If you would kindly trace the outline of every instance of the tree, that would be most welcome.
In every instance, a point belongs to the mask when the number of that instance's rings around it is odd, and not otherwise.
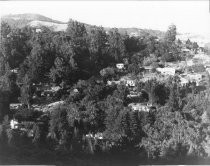
[[[71,147],[73,135],[73,129],[69,124],[68,120],[67,109],[64,107],[54,110],[52,114],[51,113],[50,121],[49,132],[48,136],[52,139],[56,141],[57,145],[57,147],[56,148],[64,150],[69,150]]]
[[[188,39],[186,42],[186,48],[187,48],[191,50],[192,48],[193,43],[189,40],[191,39]]]
[[[23,79],[23,81],[21,89],[21,93],[20,102],[28,106],[27,107],[29,110],[31,105],[32,99],[32,88],[31,81],[28,76],[27,74],[26,74]]]
[[[9,64],[7,63],[3,65],[3,69],[2,74],[4,75],[0,76],[0,121],[2,121],[5,115],[8,115],[9,113],[10,98],[11,94],[11,82],[9,77],[11,73],[10,70]]]
[[[114,69],[115,68],[108,67],[103,69],[100,71],[100,75],[104,78],[107,79],[113,78],[114,77],[116,73]]]
[[[44,29],[41,33],[35,34],[32,41],[32,49],[30,55],[25,61],[25,65],[29,68],[28,71],[26,71],[30,79],[34,82],[47,82],[48,80],[48,75],[50,70],[53,65],[53,64],[55,57],[55,50],[52,41],[53,34],[52,33],[49,29]]]
[[[199,47],[197,43],[198,42],[193,42],[193,49],[196,54],[197,52],[197,51]]]
[[[88,47],[89,47],[88,38],[87,32],[84,24],[80,23],[79,22],[70,20],[68,23],[68,26],[66,32],[67,36],[71,37],[70,38],[71,43],[72,41],[72,46],[74,55],[74,59],[78,67],[81,71],[89,71],[90,69],[90,55]]]
[[[118,29],[113,29],[109,31],[108,39],[109,49],[109,53],[112,57],[115,63],[123,62],[123,58],[125,57],[125,50],[126,52],[123,38],[121,35],[118,31]]]
[[[19,65],[23,62],[25,58],[30,52],[31,48],[29,42],[29,41],[32,36],[31,37],[32,31],[33,30],[28,28],[20,29],[16,28],[14,29],[8,30],[9,28],[8,27],[5,31],[5,28],[3,28],[2,43],[2,50],[5,57],[9,64],[12,69],[19,67]]]
[[[173,23],[172,25],[170,25],[165,35],[165,40],[170,43],[174,42],[176,39],[177,32],[176,31],[176,27]]]
[[[93,69],[91,70],[95,70],[97,72],[103,68],[108,66],[110,62],[110,56],[108,56],[108,49],[107,45],[108,41],[107,36],[105,30],[101,27],[95,27],[91,28],[91,31],[89,35],[89,39],[90,47],[89,45],[90,57],[92,59],[90,59],[92,66]]]

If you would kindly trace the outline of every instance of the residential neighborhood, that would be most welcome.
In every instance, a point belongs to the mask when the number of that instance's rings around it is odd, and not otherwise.
[[[201,34],[204,30],[208,23],[201,21],[210,16],[205,13],[207,2],[143,2],[138,1],[132,2],[73,2],[63,1],[59,3],[55,1],[37,2],[6,2],[0,3],[1,30],[0,43],[0,165],[53,165],[64,166],[68,165],[77,166],[110,166],[169,165],[208,165],[210,161],[210,44],[209,33]]]

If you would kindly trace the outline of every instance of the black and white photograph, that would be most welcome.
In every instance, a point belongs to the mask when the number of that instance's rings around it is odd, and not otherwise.
[[[210,165],[210,0],[187,0],[183,1],[159,0],[148,1],[144,0],[88,1],[49,0],[41,1],[0,1],[0,144],[0,165],[40,165],[63,166],[123,166],[168,165]]]

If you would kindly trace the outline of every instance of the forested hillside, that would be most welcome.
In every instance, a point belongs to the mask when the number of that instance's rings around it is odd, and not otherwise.
[[[146,32],[135,35],[119,32],[123,30],[115,28],[106,30],[102,27],[92,26],[88,27],[84,24],[76,21],[70,20],[65,31],[54,31],[48,27],[37,27],[25,26],[20,28],[11,26],[6,22],[1,22],[0,74],[0,164],[38,164],[75,165],[128,165],[151,164],[157,163],[162,164],[200,164],[207,163],[210,152],[209,136],[210,132],[210,79],[207,61],[200,63],[200,59],[192,57],[200,54],[207,56],[205,48],[200,47],[196,42],[177,40],[177,30],[175,25],[170,25],[165,33],[158,32],[162,37]],[[193,60],[192,65],[186,65]]]

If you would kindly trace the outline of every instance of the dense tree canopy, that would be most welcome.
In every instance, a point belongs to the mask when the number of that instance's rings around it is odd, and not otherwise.
[[[38,33],[35,28],[28,27],[20,28],[12,28],[2,21],[1,26],[0,75],[0,146],[6,149],[10,148],[14,151],[27,149],[33,155],[31,149],[39,151],[45,150],[53,156],[60,155],[67,154],[67,158],[73,154],[80,154],[87,152],[92,154],[96,152],[129,156],[136,155],[142,159],[160,159],[172,160],[176,159],[180,161],[190,156],[203,158],[209,155],[209,122],[210,116],[209,103],[210,97],[208,88],[200,92],[194,82],[182,86],[179,77],[169,77],[163,81],[156,79],[145,81],[141,80],[146,75],[145,66],[151,66],[153,71],[158,67],[164,66],[164,62],[176,62],[185,58],[180,48],[186,47],[197,52],[198,44],[187,39],[186,43],[176,40],[177,29],[175,25],[171,25],[162,39],[148,33],[143,33],[138,36],[123,34],[117,29],[106,29],[102,27],[90,26],[70,19],[66,32],[55,32],[46,27],[42,27]],[[12,114],[20,122],[22,130],[17,129],[12,130],[8,127],[10,118],[9,103],[19,101],[24,105]],[[138,104],[147,110],[139,111],[132,108],[132,104]],[[130,80],[126,77],[135,78],[135,87],[126,85]],[[124,63],[121,69],[115,66],[119,63]],[[44,112],[38,111],[37,104]],[[136,96],[136,100],[132,99],[131,95]],[[196,69],[200,69],[201,67],[192,66]]]

